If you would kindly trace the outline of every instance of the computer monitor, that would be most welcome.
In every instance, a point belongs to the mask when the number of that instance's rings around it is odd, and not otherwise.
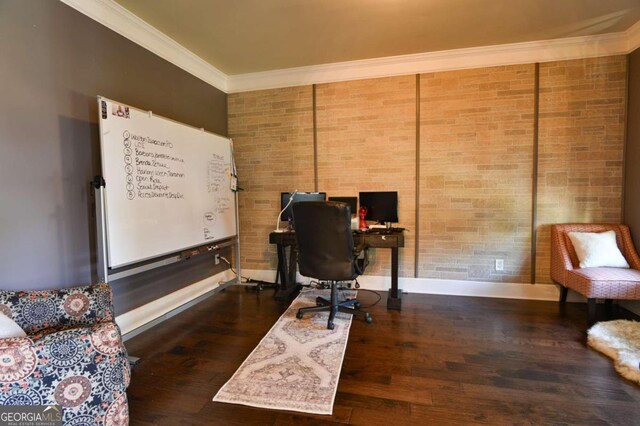
[[[369,221],[375,221],[379,223],[398,223],[398,193],[394,191],[388,191],[386,192],[359,192],[359,199],[360,207],[366,207],[367,211],[365,219]]]
[[[357,210],[357,197],[329,197],[329,201],[334,201],[346,203],[349,205],[350,209],[352,215],[357,215],[358,211]]]
[[[281,216],[281,221],[289,221],[293,220],[292,204],[299,202],[312,201],[326,201],[326,192],[296,192],[293,197],[293,201],[284,211]],[[281,192],[281,210],[285,209],[293,193],[291,192]]]

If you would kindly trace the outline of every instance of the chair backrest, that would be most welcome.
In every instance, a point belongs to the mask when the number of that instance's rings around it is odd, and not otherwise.
[[[349,206],[345,203],[326,201],[311,201],[292,204],[298,253],[298,263],[300,273],[305,276],[322,280],[340,281],[353,279],[357,276],[354,265],[354,243],[351,228],[351,215]]]
[[[639,267],[637,254],[633,245],[630,233],[628,226],[621,224],[594,224],[583,223],[579,224],[557,224],[551,226],[551,276],[554,281],[564,283],[564,273],[568,270],[579,268],[579,261],[574,248],[568,235],[569,232],[604,232],[613,230],[616,234],[616,239],[617,245],[623,255],[632,268],[637,269],[638,265]]]

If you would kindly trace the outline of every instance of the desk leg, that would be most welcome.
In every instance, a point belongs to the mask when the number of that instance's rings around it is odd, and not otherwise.
[[[391,250],[391,265],[392,269],[391,274],[391,287],[388,294],[387,305],[387,309],[401,310],[402,294],[398,287],[398,248],[394,246]]]
[[[296,246],[290,246],[289,259],[289,266],[288,270],[289,274],[289,283],[294,289],[297,285],[296,281],[297,269],[297,250]]]
[[[297,264],[297,259],[295,247],[289,246],[290,253],[289,254],[289,262],[287,262],[286,250],[286,246],[281,244],[277,244],[278,260],[278,271],[281,283],[279,288],[276,292],[274,296],[276,300],[289,300],[297,290],[296,278]]]

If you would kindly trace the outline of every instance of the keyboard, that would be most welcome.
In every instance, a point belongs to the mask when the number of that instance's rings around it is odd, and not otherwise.
[[[371,228],[373,229],[361,230],[355,230],[356,233],[361,234],[362,234],[385,235],[399,233],[405,230],[405,228]]]

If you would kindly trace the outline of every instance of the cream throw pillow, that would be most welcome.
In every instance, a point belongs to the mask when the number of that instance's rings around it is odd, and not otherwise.
[[[600,233],[570,232],[568,234],[579,260],[581,268],[594,267],[612,267],[629,268],[629,265],[616,244],[616,235],[615,231],[608,231]]]
[[[4,314],[0,313],[0,338],[25,337],[27,336],[23,329],[14,321],[10,318]]]

